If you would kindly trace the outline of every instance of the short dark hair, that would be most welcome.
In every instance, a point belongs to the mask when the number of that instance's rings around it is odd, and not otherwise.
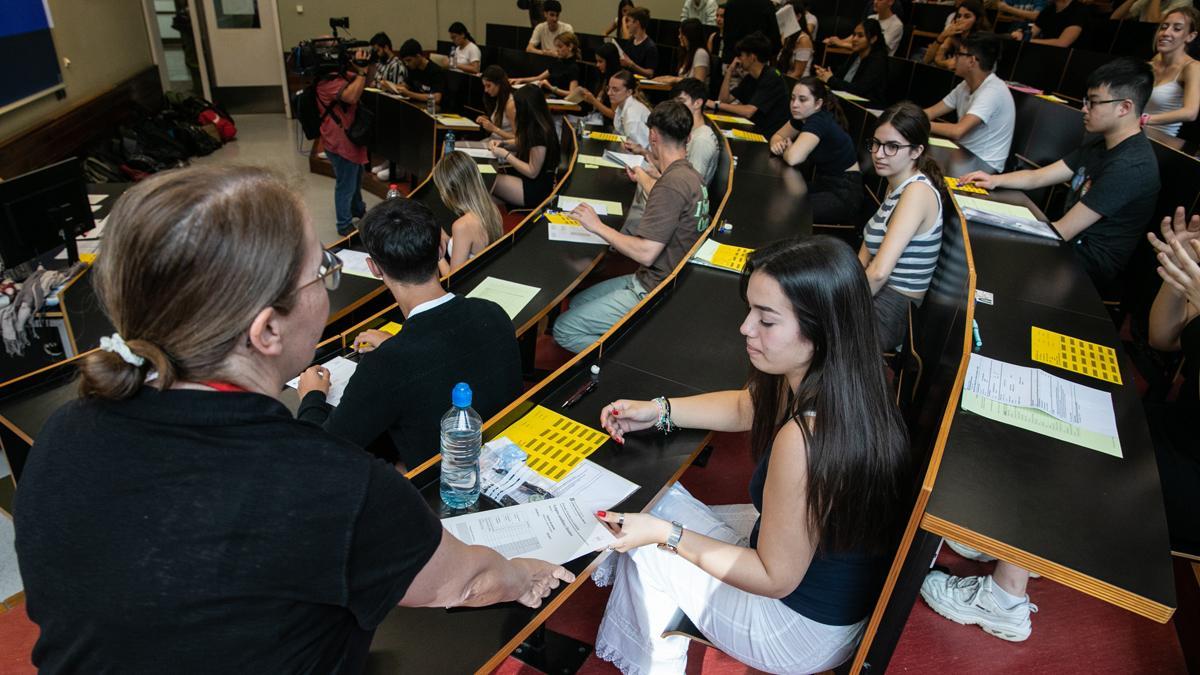
[[[367,252],[384,274],[392,280],[402,283],[418,283],[426,281],[437,274],[441,230],[431,210],[420,202],[405,198],[392,198],[384,201],[369,210],[358,224],[358,229]]]
[[[543,12],[548,11],[552,11],[561,14],[562,10],[562,3],[558,0],[546,0],[543,5]]]
[[[963,50],[977,59],[982,70],[988,72],[993,72],[1002,52],[1002,41],[995,33],[976,31],[968,36],[963,42]]]
[[[370,38],[370,45],[375,46],[385,47],[390,50],[393,49],[393,45],[389,36],[384,32],[379,32]]]
[[[399,51],[399,56],[403,58],[416,56],[420,55],[423,51],[421,44],[415,39],[410,38],[403,43]]]
[[[761,63],[769,63],[773,54],[773,49],[770,40],[760,31],[756,31],[740,39],[736,45],[736,51],[739,55],[744,54],[750,54],[756,56]]]
[[[649,9],[642,7],[635,7],[627,16],[632,20],[640,24],[643,29],[648,29],[651,16]]]
[[[1148,102],[1154,83],[1154,72],[1147,62],[1129,57],[1119,57],[1099,67],[1089,75],[1086,86],[1088,90],[1107,85],[1114,97],[1131,99],[1136,113],[1140,114]]]
[[[656,105],[647,119],[647,126],[658,131],[660,135],[664,135],[672,141],[681,145],[685,144],[693,127],[693,119],[690,110],[680,102],[674,99],[669,99]]]
[[[697,79],[688,77],[680,80],[673,85],[668,96],[672,99],[676,99],[680,94],[685,94],[694,101],[706,101],[710,98],[706,84]]]

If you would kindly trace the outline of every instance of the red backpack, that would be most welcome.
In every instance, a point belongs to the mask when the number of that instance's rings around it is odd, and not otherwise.
[[[236,139],[237,129],[233,121],[230,117],[221,115],[213,108],[209,108],[197,114],[197,123],[201,125],[212,123],[217,129],[220,134],[222,142],[227,142]]]

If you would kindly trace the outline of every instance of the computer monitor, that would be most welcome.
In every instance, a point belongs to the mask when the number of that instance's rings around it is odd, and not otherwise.
[[[0,183],[0,260],[6,270],[13,270],[66,244],[68,252],[68,265],[79,261],[74,239],[94,226],[82,164],[77,158],[71,158]]]

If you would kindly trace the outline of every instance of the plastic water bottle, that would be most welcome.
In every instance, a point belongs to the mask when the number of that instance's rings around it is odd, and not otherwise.
[[[450,129],[445,135],[443,149],[443,157],[455,151],[455,133]]]
[[[436,102],[432,92],[427,94],[426,107],[427,113],[431,116],[436,116]]]
[[[478,413],[471,408],[472,392],[468,384],[459,382],[452,391],[452,407],[441,419],[440,447],[442,455],[440,493],[443,503],[451,508],[460,509],[473,505],[478,499],[480,493],[479,472],[479,461],[482,437],[482,421]]]
[[[386,199],[390,199],[402,197],[397,183],[390,183],[386,195]]]

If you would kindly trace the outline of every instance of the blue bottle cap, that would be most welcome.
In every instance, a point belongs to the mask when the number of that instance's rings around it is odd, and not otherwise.
[[[470,386],[466,383],[460,382],[452,389],[452,403],[455,407],[464,408],[470,407],[472,403],[472,399],[473,395]]]

